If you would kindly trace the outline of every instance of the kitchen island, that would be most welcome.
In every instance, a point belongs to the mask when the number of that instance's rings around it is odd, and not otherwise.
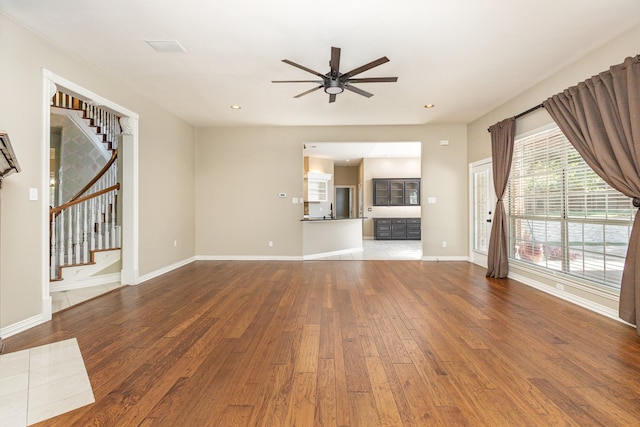
[[[337,219],[318,217],[320,218],[306,218],[302,220],[303,224],[303,259],[308,260],[333,256],[362,251],[363,249],[362,241],[363,237],[362,222],[363,218],[353,218]]]

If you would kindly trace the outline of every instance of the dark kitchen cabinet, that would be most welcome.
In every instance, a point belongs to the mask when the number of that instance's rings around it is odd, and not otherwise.
[[[420,206],[420,178],[402,179],[379,179],[373,178],[373,206]]]
[[[421,218],[374,218],[374,235],[376,240],[421,240]]]

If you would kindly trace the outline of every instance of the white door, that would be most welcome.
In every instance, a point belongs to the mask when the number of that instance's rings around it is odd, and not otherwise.
[[[470,261],[479,265],[487,267],[487,255],[494,209],[497,201],[493,185],[492,174],[492,166],[491,159],[486,159],[469,165],[470,213]]]

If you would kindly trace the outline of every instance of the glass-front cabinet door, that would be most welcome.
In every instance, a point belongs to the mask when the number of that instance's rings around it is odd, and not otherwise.
[[[406,180],[404,183],[404,205],[420,205],[420,180]]]
[[[379,206],[385,206],[389,205],[389,180],[381,180],[373,179],[374,197],[374,205]]]
[[[409,179],[395,178],[389,179],[373,178],[373,198],[374,206],[420,206],[420,178],[414,178]]]
[[[389,182],[390,192],[390,199],[389,204],[393,206],[400,206],[404,205],[404,181],[398,180],[392,180]]]

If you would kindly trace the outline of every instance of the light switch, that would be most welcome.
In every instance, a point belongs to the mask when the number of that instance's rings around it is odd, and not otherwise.
[[[36,188],[30,188],[29,191],[29,200],[34,201],[38,200],[38,189]]]
[[[435,204],[436,202],[436,198],[434,197],[428,197],[427,199],[427,203],[430,204]]]

